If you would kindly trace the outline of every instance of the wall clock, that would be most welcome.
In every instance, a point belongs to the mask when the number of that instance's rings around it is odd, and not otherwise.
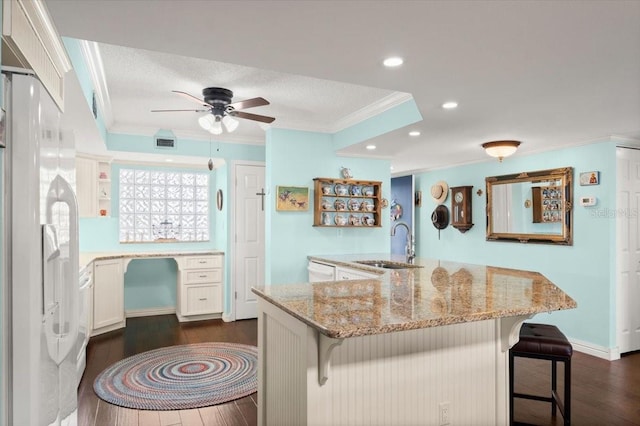
[[[473,226],[472,219],[472,202],[471,191],[474,186],[451,187],[452,198],[451,217],[451,225],[463,233],[469,230]]]

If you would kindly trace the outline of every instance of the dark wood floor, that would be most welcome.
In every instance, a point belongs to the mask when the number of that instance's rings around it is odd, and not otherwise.
[[[232,342],[257,345],[257,320],[249,320],[225,323],[220,320],[179,323],[173,315],[128,319],[125,329],[92,338],[89,344],[87,356],[87,368],[79,389],[79,426],[110,426],[114,425],[141,426],[167,426],[172,425],[195,426],[216,426],[257,425],[257,394],[228,403],[200,409],[175,411],[143,411],[126,409],[105,403],[94,394],[92,386],[95,377],[105,368],[121,359],[145,351],[165,346],[212,341]],[[640,353],[635,353],[612,362],[574,352],[572,374],[572,425],[593,425],[640,426]],[[550,387],[549,383],[550,369],[548,362],[521,358],[516,358],[516,390],[520,392],[545,394]],[[517,421],[537,425],[563,425],[561,416],[551,417],[549,404],[535,401],[516,400],[515,417]]]

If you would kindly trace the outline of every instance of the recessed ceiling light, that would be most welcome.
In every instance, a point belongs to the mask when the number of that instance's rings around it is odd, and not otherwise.
[[[446,102],[442,104],[442,108],[447,109],[453,109],[457,107],[458,105],[458,103],[453,101],[449,101],[451,102]]]
[[[416,137],[420,135],[421,133],[418,131],[410,131],[409,134],[409,136]]]
[[[173,159],[170,158],[166,158],[165,161],[168,162],[173,162]]]
[[[390,170],[394,170],[394,167],[392,166],[390,166]]]
[[[386,58],[383,62],[384,66],[389,67],[397,67],[403,64],[403,59],[399,57],[388,57],[390,58]]]
[[[376,149],[376,145],[367,145],[366,148],[368,150],[374,150]]]

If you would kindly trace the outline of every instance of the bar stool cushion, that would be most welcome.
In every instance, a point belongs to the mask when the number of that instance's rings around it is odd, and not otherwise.
[[[512,347],[512,351],[517,353],[537,355],[544,355],[571,358],[573,350],[571,345],[565,335],[556,327],[552,325],[532,323],[524,323],[521,328],[520,333],[520,339],[518,343]]]

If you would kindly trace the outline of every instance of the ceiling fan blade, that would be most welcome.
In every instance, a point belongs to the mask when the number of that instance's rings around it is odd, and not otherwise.
[[[255,98],[249,99],[232,103],[226,106],[228,108],[230,107],[236,110],[246,109],[249,108],[267,105],[271,104],[267,100],[261,97],[257,97]]]
[[[254,114],[241,111],[235,111],[235,110],[229,113],[229,114],[235,117],[252,120],[261,122],[266,123],[272,123],[275,119],[275,118],[262,115]]]
[[[177,94],[181,96],[190,101],[195,102],[202,106],[209,107],[210,105],[203,100],[200,99],[186,92],[173,90],[172,92]]]
[[[165,109],[161,110],[151,110],[151,112],[206,112],[210,110],[208,109]]]

